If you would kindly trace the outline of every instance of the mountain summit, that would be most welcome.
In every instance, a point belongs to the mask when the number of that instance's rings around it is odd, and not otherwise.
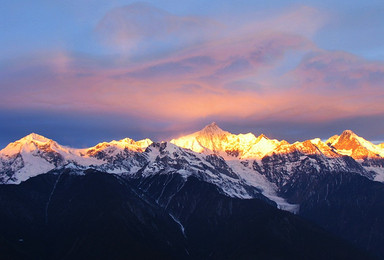
[[[201,130],[199,131],[200,135],[205,136],[203,135],[207,136],[224,135],[226,135],[230,133],[223,130],[214,122],[212,122],[212,123],[206,126]]]
[[[38,223],[63,225],[56,221],[55,216],[61,216],[67,202],[72,206],[73,194],[83,198],[82,193],[92,191],[91,202],[81,202],[75,209],[86,209],[93,205],[89,216],[100,216],[99,207],[95,204],[107,198],[115,200],[109,188],[120,194],[128,193],[122,201],[138,196],[137,204],[133,209],[131,204],[122,207],[123,212],[128,209],[142,217],[141,210],[147,209],[151,212],[166,212],[164,222],[158,226],[168,227],[167,222],[180,231],[180,236],[188,240],[196,234],[213,234],[212,241],[225,237],[235,240],[248,241],[248,236],[244,237],[244,232],[234,230],[235,238],[226,234],[222,236],[209,228],[219,220],[225,225],[217,230],[223,231],[230,227],[237,227],[231,220],[235,216],[233,203],[243,202],[239,223],[264,214],[264,209],[253,213],[249,206],[252,201],[275,209],[278,215],[279,209],[303,216],[331,232],[384,256],[383,244],[384,222],[383,200],[384,190],[384,165],[383,148],[370,142],[348,130],[332,137],[326,143],[318,138],[292,143],[271,139],[262,134],[233,134],[222,129],[214,122],[201,130],[168,142],[153,142],[148,139],[137,141],[127,138],[118,141],[104,142],[90,148],[78,149],[63,146],[52,140],[36,134],[31,134],[9,145],[0,152],[0,203],[3,209],[22,199],[17,191],[4,198],[9,189],[5,184],[21,184],[8,187],[32,188],[24,197],[29,199],[12,210],[3,210],[10,213],[1,223],[10,223],[21,209],[31,206],[32,212],[40,217]],[[271,225],[278,238],[291,237],[297,229],[293,228],[288,237],[275,232],[286,231],[291,222],[284,221]],[[140,217],[136,222],[125,222],[118,226],[123,227],[128,223],[148,223]],[[22,213],[21,224],[35,216],[26,213],[26,218]],[[207,219],[207,226],[200,227],[201,216]],[[46,196],[40,197],[39,189],[43,189]],[[86,179],[90,181],[89,185],[79,184]],[[35,230],[49,230],[46,225]],[[223,211],[224,200],[228,202],[227,208]],[[84,219],[75,213],[73,219]],[[190,221],[195,218],[197,222],[192,226]],[[77,240],[68,243],[72,248]],[[155,226],[156,234],[163,234]],[[28,200],[39,200],[40,205]],[[16,234],[24,240],[29,237]],[[207,187],[214,192],[205,193]],[[147,205],[149,201],[153,202],[152,208]],[[101,206],[110,212],[111,207]],[[265,219],[275,219],[273,214]],[[263,220],[261,227],[268,227]],[[56,203],[65,201],[65,206]],[[100,238],[107,236],[101,232]],[[137,227],[128,230],[128,234]],[[216,248],[215,241],[211,248]],[[124,205],[118,202],[113,205]],[[255,215],[248,217],[250,212]],[[329,259],[325,256],[319,259]],[[212,202],[218,203],[216,207]]]
[[[272,156],[279,155],[284,157],[291,154],[316,155],[322,156],[324,160],[341,157],[347,155],[358,161],[365,169],[377,180],[384,180],[384,148],[380,145],[376,145],[355,134],[350,130],[346,130],[340,135],[333,136],[324,143],[319,138],[291,144],[283,140],[270,139],[263,134],[256,136],[252,133],[242,134],[233,134],[220,128],[216,123],[212,122],[199,131],[171,140],[170,143],[182,148],[188,149],[199,154],[220,156],[229,163],[233,163],[246,160],[261,160]],[[138,166],[138,162],[130,158],[139,154],[143,155],[152,142],[148,139],[137,141],[127,138],[117,141],[103,142],[87,149],[79,149],[63,146],[52,140],[40,135],[33,133],[10,144],[0,151],[0,173],[4,173],[0,177],[1,181],[7,183],[18,183],[38,174],[69,164],[79,167],[92,167],[116,173],[130,172]]]
[[[353,131],[349,130],[345,130],[340,136],[336,135],[329,138],[326,142],[328,145],[334,148],[341,154],[350,156],[355,159],[376,158],[384,157],[384,150],[380,145],[376,145],[357,135]]]
[[[18,183],[26,180],[43,172],[47,172],[58,167],[62,167],[68,164],[82,167],[99,166],[114,161],[114,164],[137,152],[142,152],[153,142],[149,139],[135,141],[129,138],[126,138],[119,141],[104,142],[90,148],[80,149],[63,146],[52,140],[36,133],[32,133],[12,143],[8,144],[5,148],[0,151],[0,174],[0,182],[13,183]],[[114,167],[106,167],[110,169]]]
[[[270,140],[263,134],[258,137],[251,133],[236,135],[223,130],[214,122],[213,122],[199,131],[186,136],[171,140],[171,143],[184,148],[190,149],[196,152],[209,154],[211,153],[230,158],[235,157],[244,158],[261,158],[277,147],[280,142],[276,140]]]
[[[12,156],[23,151],[30,152],[34,151],[34,150],[42,148],[45,149],[49,149],[49,147],[57,145],[57,143],[52,140],[40,135],[35,133],[32,133],[8,145],[2,150],[0,151],[0,155],[7,156]]]

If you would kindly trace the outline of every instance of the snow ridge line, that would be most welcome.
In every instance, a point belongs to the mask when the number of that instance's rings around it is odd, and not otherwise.
[[[45,210],[45,223],[47,226],[48,222],[48,213],[49,205],[51,201],[53,195],[57,185],[63,172],[61,173],[60,173],[55,183],[54,184],[53,188],[48,199]]]
[[[176,223],[179,225],[181,230],[184,237],[186,238],[185,229],[181,222],[174,216],[170,213],[169,214],[169,215],[175,222]]]

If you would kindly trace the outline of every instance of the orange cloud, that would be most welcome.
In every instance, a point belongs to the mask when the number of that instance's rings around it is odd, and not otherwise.
[[[330,120],[350,116],[384,113],[384,105],[381,84],[384,78],[384,67],[382,63],[368,61],[346,53],[319,50],[309,38],[318,29],[323,18],[315,9],[304,7],[243,27],[208,35],[212,28],[205,29],[203,42],[190,44],[186,47],[175,52],[155,58],[133,61],[132,57],[102,58],[80,56],[66,52],[59,52],[23,60],[6,65],[0,75],[3,76],[0,101],[0,108],[38,109],[58,111],[79,111],[96,114],[102,112],[125,114],[137,117],[184,121],[210,117],[251,118],[255,120],[269,118],[297,121],[317,121]],[[158,39],[175,34],[187,42],[191,41],[184,35],[177,32],[186,26],[200,26],[199,22],[162,13],[161,22],[166,24],[164,29],[157,35],[146,29],[145,24],[139,24],[137,28],[125,28],[125,20],[118,22],[118,31],[112,41],[124,41],[133,38],[137,43],[144,38],[156,37],[154,44],[158,43]],[[300,55],[307,52],[299,65],[287,73],[279,73],[278,69],[288,54]],[[120,30],[125,33],[130,33],[120,39]],[[109,27],[101,21],[102,26],[106,31]],[[143,11],[153,15],[153,9]],[[136,13],[134,19],[139,19]]]

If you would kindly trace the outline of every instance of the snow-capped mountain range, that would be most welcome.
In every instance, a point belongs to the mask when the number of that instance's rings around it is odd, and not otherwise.
[[[250,198],[261,196],[276,203],[279,208],[297,212],[298,205],[288,201],[280,194],[296,184],[303,178],[325,174],[335,174],[348,172],[361,175],[371,180],[384,182],[384,144],[376,145],[355,134],[349,130],[344,131],[341,135],[335,135],[324,142],[318,138],[301,142],[290,143],[269,138],[264,135],[256,136],[252,133],[244,134],[232,134],[219,128],[216,123],[212,123],[200,131],[167,142],[155,143],[148,139],[137,141],[127,138],[118,141],[104,142],[90,148],[78,149],[63,146],[52,140],[36,134],[31,134],[10,144],[0,151],[0,182],[4,184],[18,184],[34,176],[48,172],[55,169],[64,168],[76,169],[80,174],[84,170],[89,168],[133,178],[150,176],[154,174],[179,174],[184,178],[193,175],[209,183],[215,184],[223,193],[231,197]]]

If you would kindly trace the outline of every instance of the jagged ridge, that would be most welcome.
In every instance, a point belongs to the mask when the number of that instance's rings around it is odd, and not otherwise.
[[[140,188],[154,198],[157,204],[167,208],[171,199],[192,178],[209,185],[214,185],[220,193],[226,197],[245,199],[258,199],[278,208],[304,215],[325,228],[367,248],[379,254],[384,255],[381,245],[384,240],[381,230],[382,225],[376,221],[382,219],[383,212],[375,208],[382,203],[383,184],[371,180],[384,181],[384,162],[382,153],[383,145],[375,145],[348,130],[324,142],[318,138],[301,142],[289,143],[285,141],[272,140],[264,135],[244,134],[235,135],[221,129],[214,122],[201,131],[168,142],[154,143],[148,139],[137,141],[127,138],[119,141],[105,142],[86,149],[78,149],[62,146],[52,140],[36,134],[32,134],[9,145],[0,152],[0,181],[6,184],[23,182],[27,179],[51,170],[48,175],[56,175],[70,168],[70,174],[83,176],[91,169],[111,174],[119,179],[137,182]],[[182,226],[187,221],[176,214],[171,217]],[[356,225],[368,217],[370,222],[365,225]],[[48,198],[48,206],[56,186],[56,182]],[[350,229],[343,223],[350,223],[354,228]],[[46,205],[46,213],[50,209]]]
[[[228,196],[244,198],[250,198],[260,194],[276,202],[279,207],[293,211],[298,210],[295,206],[285,201],[278,193],[304,172],[310,172],[314,175],[343,171],[357,173],[372,180],[384,181],[384,163],[382,146],[374,144],[358,136],[348,129],[339,136],[337,135],[324,142],[318,138],[291,144],[284,140],[270,139],[263,134],[257,137],[253,133],[235,135],[223,130],[214,122],[200,131],[172,140],[168,143],[153,143],[148,139],[137,141],[127,138],[118,141],[104,142],[90,148],[78,149],[62,146],[52,140],[36,134],[31,134],[9,145],[0,152],[0,182],[5,183],[19,183],[39,174],[61,167],[82,169],[91,168],[107,172],[128,176],[134,176],[138,174],[150,175],[156,173],[177,173],[183,176],[194,175],[218,186]]]

